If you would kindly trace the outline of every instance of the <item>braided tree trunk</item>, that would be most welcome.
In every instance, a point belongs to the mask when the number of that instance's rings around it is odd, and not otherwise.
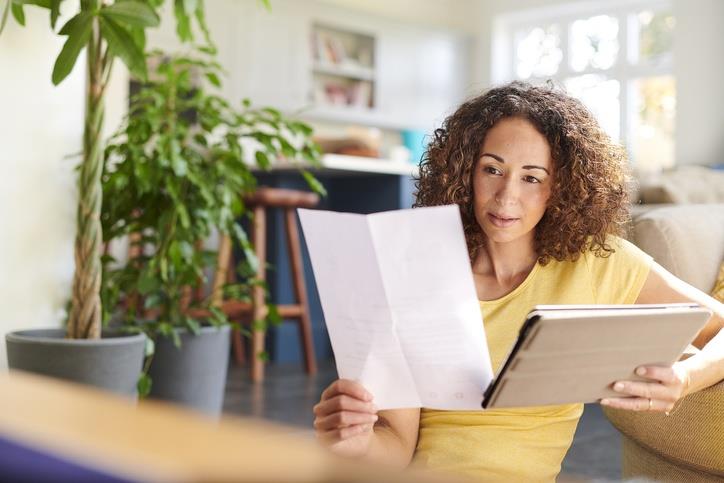
[[[100,338],[101,330],[101,310],[100,289],[102,272],[101,261],[102,230],[100,219],[102,200],[101,176],[103,167],[101,134],[103,125],[104,114],[103,93],[107,78],[104,74],[105,60],[102,54],[99,26],[96,19],[87,50],[87,76],[85,122],[83,140],[83,157],[79,173],[77,220],[77,229],[75,243],[75,269],[72,293],[72,305],[67,327],[67,337],[72,338]]]

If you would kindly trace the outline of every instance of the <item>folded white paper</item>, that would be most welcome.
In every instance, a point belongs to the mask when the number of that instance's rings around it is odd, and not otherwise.
[[[424,407],[442,409],[481,409],[482,395],[493,377],[479,303],[477,299],[458,206],[442,206],[376,213],[369,215],[298,209],[340,378],[357,380],[373,394],[375,403],[381,409]]]

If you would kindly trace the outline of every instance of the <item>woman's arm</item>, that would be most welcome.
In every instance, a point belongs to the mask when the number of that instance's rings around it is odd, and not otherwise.
[[[314,425],[318,439],[333,452],[339,455],[364,459],[403,469],[410,463],[417,443],[420,409],[416,408],[378,411],[373,402],[373,397],[361,384],[350,380],[340,379],[333,382],[322,394],[319,402],[313,409],[315,416]]]
[[[381,411],[377,414],[380,416],[373,429],[373,435],[366,458],[372,461],[383,463],[394,467],[403,468],[407,467],[412,459],[417,443],[419,428],[420,408],[410,408],[408,409],[401,409]]]
[[[623,398],[611,398],[601,401],[602,404],[625,409],[637,410],[670,411],[678,399],[692,393],[710,386],[724,379],[724,329],[724,305],[674,276],[654,261],[652,268],[636,301],[637,304],[677,303],[693,302],[712,310],[713,314],[692,343],[700,349],[694,356],[676,363],[671,367],[645,366],[637,368],[637,374],[649,378],[654,382],[619,381],[614,386],[614,390],[622,393]]]

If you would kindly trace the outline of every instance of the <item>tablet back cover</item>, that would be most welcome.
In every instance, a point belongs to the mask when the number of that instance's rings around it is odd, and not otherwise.
[[[707,321],[711,312],[696,305],[673,304],[668,306],[540,306],[531,311],[519,338],[498,376],[487,392],[483,407],[490,408],[523,407],[597,401],[605,397],[618,397],[611,387],[614,382],[620,380],[646,381],[632,372],[642,364],[672,365]]]

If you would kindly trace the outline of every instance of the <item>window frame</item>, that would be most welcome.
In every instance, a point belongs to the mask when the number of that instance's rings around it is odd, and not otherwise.
[[[657,12],[674,10],[672,0],[592,0],[500,14],[493,19],[493,30],[491,78],[493,84],[501,84],[520,79],[516,73],[515,36],[518,31],[556,24],[560,25],[562,60],[556,75],[544,77],[532,76],[523,80],[534,83],[539,83],[550,79],[563,86],[565,79],[590,74],[598,74],[620,82],[619,99],[619,142],[625,146],[632,162],[637,163],[632,157],[634,147],[631,143],[632,132],[637,116],[635,102],[635,81],[649,77],[674,76],[673,53],[661,57],[654,61],[637,61],[638,43],[632,34],[637,31],[637,23],[634,14],[642,10]],[[619,53],[613,65],[607,69],[599,69],[588,66],[581,72],[574,71],[570,66],[570,55],[569,36],[572,23],[576,20],[589,18],[598,15],[607,15],[619,19]]]

